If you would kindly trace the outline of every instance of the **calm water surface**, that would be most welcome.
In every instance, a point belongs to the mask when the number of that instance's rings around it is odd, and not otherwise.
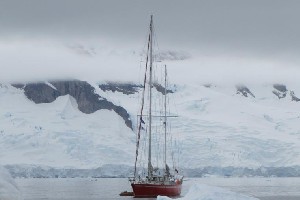
[[[120,197],[119,193],[125,190],[131,191],[130,185],[127,179],[111,178],[92,179],[90,178],[77,178],[73,179],[15,179],[22,193],[25,200],[103,200],[109,199],[120,200],[134,199],[131,197]],[[182,195],[186,194],[190,186],[196,183],[200,183],[209,185],[222,187],[233,191],[256,197],[262,200],[300,200],[300,178],[192,178],[190,179],[185,179],[183,186]],[[145,199],[143,200],[152,200],[151,198]]]

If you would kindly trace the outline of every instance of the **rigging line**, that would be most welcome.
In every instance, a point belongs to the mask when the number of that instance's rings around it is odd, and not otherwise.
[[[146,51],[145,51],[147,44],[148,46],[147,48],[149,48],[149,40],[148,42],[149,34],[150,33],[146,33],[144,37],[145,37],[144,41],[146,41],[143,46],[141,53],[140,51],[141,58],[145,58],[143,56],[145,52],[146,54]],[[148,49],[147,50],[147,55],[148,53]]]
[[[143,157],[146,157],[146,151],[147,135],[147,127],[145,131],[146,135],[145,133],[143,138],[142,136],[142,141],[141,139],[142,144],[139,162],[139,166],[142,167],[142,174],[144,173],[145,163],[143,161]]]
[[[143,115],[144,99],[146,84],[147,76],[148,60],[148,56],[150,47],[150,43],[151,33],[149,33],[148,42],[147,55],[146,62],[146,66],[144,78],[143,90],[142,99],[142,105],[141,109],[140,114]],[[136,153],[135,166],[134,175],[136,178],[136,168],[138,153],[139,145],[140,135],[142,124],[142,120],[140,120],[138,130],[138,136],[136,148]]]
[[[156,53],[157,52],[155,56],[156,61],[162,60],[161,59],[162,57],[161,56],[160,49],[158,43],[156,33],[156,29],[155,31],[156,27],[153,27],[153,34],[154,36],[153,37],[154,45],[157,49]]]

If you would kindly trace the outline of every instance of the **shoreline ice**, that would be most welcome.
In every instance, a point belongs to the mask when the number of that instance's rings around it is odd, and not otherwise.
[[[209,185],[199,184],[194,184],[189,190],[187,194],[183,197],[182,198],[178,198],[178,200],[257,200],[259,199],[253,197],[247,196],[243,194],[236,193],[229,190],[224,189],[220,187],[208,186]],[[163,196],[159,196],[158,195],[157,200],[171,200],[172,198],[167,197]]]
[[[0,199],[3,200],[20,200],[22,199],[20,190],[19,189],[16,183],[11,176],[7,170],[0,166]]]

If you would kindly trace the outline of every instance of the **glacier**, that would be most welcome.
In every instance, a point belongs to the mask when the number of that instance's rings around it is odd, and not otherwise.
[[[243,173],[252,176],[282,176],[282,170],[287,168],[285,176],[299,176],[300,156],[300,128],[299,124],[300,116],[300,103],[294,99],[300,96],[299,85],[295,84],[287,85],[284,98],[280,98],[272,91],[277,91],[273,84],[251,84],[247,85],[248,90],[243,90],[232,83],[220,85],[210,83],[208,84],[186,84],[172,85],[173,93],[169,94],[171,110],[180,117],[172,119],[172,132],[178,141],[176,146],[181,168],[186,170],[192,176],[203,176],[216,174],[222,176],[243,176]],[[93,87],[95,93],[116,105],[125,108],[130,115],[133,126],[133,130],[124,124],[124,119],[112,110],[102,109],[89,114],[83,113],[78,109],[78,102],[70,95],[59,96],[52,103],[35,103],[26,97],[23,90],[8,84],[0,84],[0,105],[1,109],[0,118],[0,163],[12,171],[30,168],[35,168],[39,166],[43,169],[95,170],[110,165],[117,169],[117,165],[126,166],[123,171],[118,172],[120,176],[129,174],[135,158],[135,133],[140,94],[136,91],[128,94],[115,90],[102,90],[99,86],[102,82],[87,82]],[[253,94],[246,97],[242,93],[249,90]],[[111,176],[109,170],[102,176]],[[56,89],[50,82],[46,82],[51,88]],[[142,88],[137,87],[138,91]]]

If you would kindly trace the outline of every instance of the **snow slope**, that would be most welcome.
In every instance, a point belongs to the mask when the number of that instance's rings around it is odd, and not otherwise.
[[[178,114],[180,117],[170,119],[172,123],[173,136],[177,138],[176,150],[179,154],[178,160],[183,168],[193,168],[209,166],[224,167],[228,166],[239,167],[291,167],[300,164],[300,102],[292,101],[290,96],[280,99],[272,93],[274,89],[272,84],[258,85],[246,85],[256,97],[245,97],[237,92],[235,85],[213,85],[189,85],[177,85],[175,93],[169,95],[172,114]],[[22,91],[9,85],[1,85],[0,90],[0,163],[5,164],[25,164],[44,165],[63,168],[94,168],[107,164],[118,164],[133,165],[135,152],[135,133],[124,124],[124,120],[113,111],[101,110],[91,114],[84,114],[77,109],[76,101],[68,95],[57,98],[53,103],[36,104],[26,98]],[[90,82],[96,93],[112,102],[125,108],[130,114],[134,125],[136,125],[136,117],[140,103],[140,94],[136,93],[127,95],[120,92],[102,91],[95,82]],[[300,96],[299,85],[288,85],[288,89],[293,90],[296,96]],[[154,95],[158,95],[157,91]]]
[[[190,158],[184,161],[184,167],[193,166],[246,166],[250,167],[265,166],[270,166],[274,167],[283,166],[291,166],[300,164],[300,102],[293,102],[289,99],[279,99],[272,93],[272,85],[250,87],[257,98],[248,97],[247,98],[236,93],[234,86],[213,86],[210,88],[199,86],[185,86],[178,88],[178,92],[174,94],[174,98],[181,117],[176,119],[174,128],[179,134],[183,143],[182,150],[182,158]],[[194,154],[190,156],[191,152],[199,152]]]
[[[0,156],[2,164],[27,164],[46,165],[56,167],[70,167],[85,168],[98,167],[106,163],[115,164],[130,164],[133,159],[134,145],[125,145],[128,144],[133,144],[135,140],[135,135],[128,127],[124,125],[124,120],[113,111],[105,110],[101,110],[91,114],[84,114],[77,109],[77,105],[73,98],[68,95],[62,97],[58,97],[53,103],[45,104],[36,104],[27,99],[21,90],[20,90],[8,85],[0,87],[0,103],[1,107],[0,126],[0,137],[1,149]]]
[[[257,168],[261,166],[270,167],[276,167],[300,165],[300,102],[292,101],[291,96],[287,95],[286,98],[280,99],[271,92],[275,89],[272,84],[255,85],[255,84],[248,86],[256,98],[251,96],[247,97],[237,93],[236,85],[203,85],[199,84],[197,85],[180,85],[175,88],[176,92],[169,95],[172,114],[179,114],[179,118],[171,118],[173,134],[179,139],[177,144],[181,162],[182,168],[192,168],[209,166],[224,167],[228,166]],[[129,95],[125,95],[119,92],[104,92],[98,89],[97,92],[114,102],[121,105],[132,113],[138,109],[139,104],[132,104],[131,102],[138,98],[138,94]],[[292,85],[290,89],[300,96],[300,85]]]

